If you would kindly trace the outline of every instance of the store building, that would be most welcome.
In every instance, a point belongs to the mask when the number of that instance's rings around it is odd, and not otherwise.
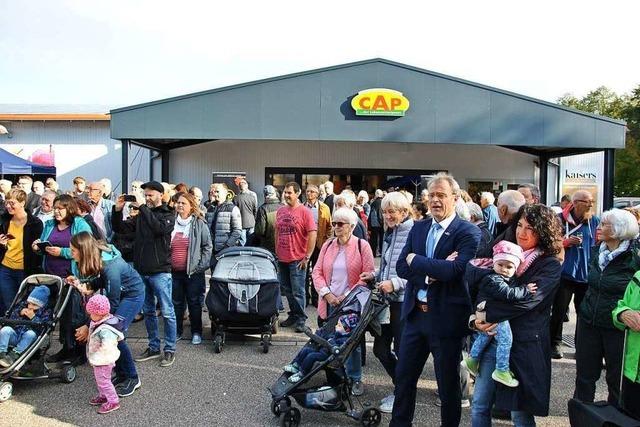
[[[258,191],[265,184],[281,185],[292,179],[304,184],[333,180],[338,191],[345,186],[370,190],[399,182],[407,187],[438,171],[449,171],[473,194],[481,190],[501,191],[526,182],[537,182],[543,189],[543,200],[559,198],[559,157],[603,151],[603,203],[609,206],[612,201],[614,149],[625,147],[625,122],[574,110],[547,102],[383,59],[374,59],[273,78],[111,110],[111,137],[123,142],[122,165],[130,165],[131,147],[140,146],[152,150],[149,176],[165,181],[184,182],[207,189],[214,172],[225,171],[245,172],[252,188]],[[123,183],[129,180],[128,167],[123,167]]]

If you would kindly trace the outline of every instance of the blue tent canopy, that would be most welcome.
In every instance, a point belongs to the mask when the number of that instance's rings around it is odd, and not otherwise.
[[[0,174],[4,175],[7,174],[23,174],[30,175],[37,174],[56,175],[56,168],[53,166],[45,166],[36,164],[21,158],[2,149],[0,149]]]

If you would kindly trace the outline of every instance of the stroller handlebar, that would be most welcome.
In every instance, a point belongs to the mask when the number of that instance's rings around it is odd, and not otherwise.
[[[11,319],[4,317],[0,319],[0,324],[2,325],[13,326],[23,326],[38,327],[42,327],[46,326],[46,323],[30,321],[30,320]]]
[[[314,333],[313,333],[312,329],[306,326],[304,332],[310,339],[319,345],[327,349],[330,353],[335,354],[339,354],[339,347],[333,345],[323,338]]]

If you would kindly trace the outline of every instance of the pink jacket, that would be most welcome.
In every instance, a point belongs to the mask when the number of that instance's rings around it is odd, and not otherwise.
[[[318,314],[322,319],[326,319],[327,315],[327,304],[323,297],[330,292],[329,286],[334,262],[339,250],[339,245],[336,239],[330,239],[323,244],[317,261],[312,274],[314,286],[319,295],[318,310]],[[371,272],[375,273],[374,259],[370,245],[364,239],[360,243],[360,249],[358,246],[358,238],[352,235],[346,246],[347,270],[349,289],[353,289],[356,286],[366,284],[359,279],[360,273],[367,272]]]

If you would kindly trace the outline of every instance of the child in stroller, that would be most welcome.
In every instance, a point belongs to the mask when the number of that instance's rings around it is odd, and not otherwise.
[[[287,379],[293,383],[300,381],[304,376],[310,372],[315,362],[325,361],[330,355],[329,351],[324,347],[319,346],[312,341],[312,342],[304,346],[291,363],[284,367],[284,371],[293,374]],[[336,346],[340,346],[345,343],[353,330],[357,327],[359,320],[359,315],[355,313],[351,313],[340,316],[336,325],[334,333],[328,333],[318,330],[317,334],[322,338],[326,339],[329,343]]]
[[[10,367],[30,345],[34,342],[37,337],[37,333],[32,329],[25,325],[14,326],[16,327],[5,326],[0,329],[0,366],[6,368]],[[34,288],[25,301],[20,302],[10,314],[9,319],[16,320],[28,320],[34,322],[43,323],[48,321],[51,316],[51,311],[47,307],[50,295],[50,291],[47,286],[41,285]],[[8,352],[9,346],[13,346],[12,350]]]

